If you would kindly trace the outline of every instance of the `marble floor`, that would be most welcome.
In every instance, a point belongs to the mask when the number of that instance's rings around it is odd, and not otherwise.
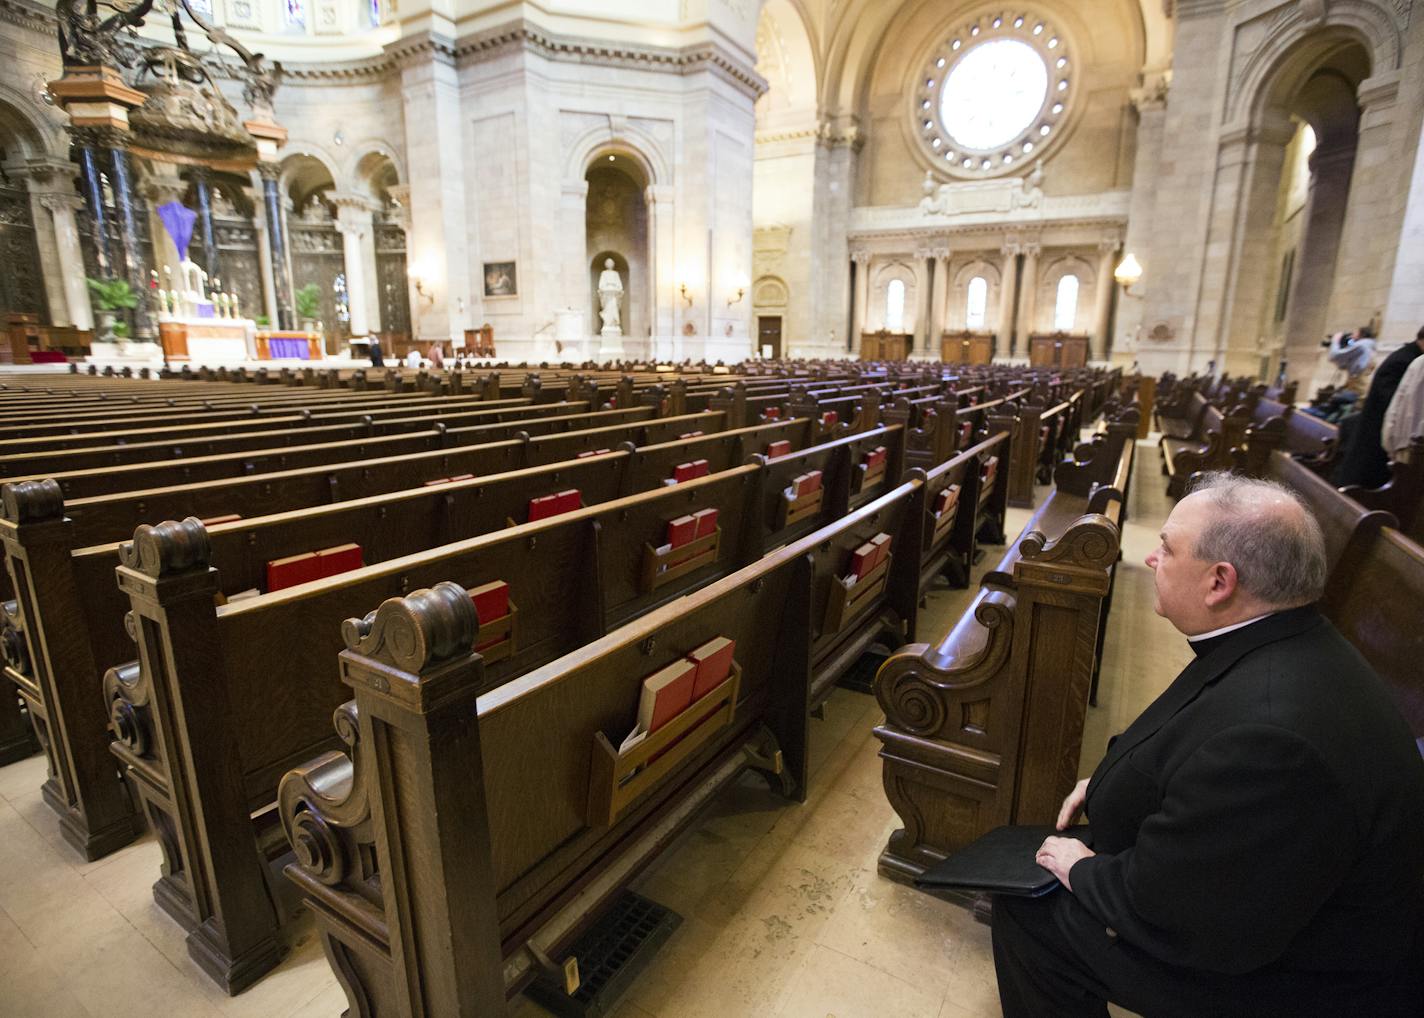
[[[880,1018],[984,1018],[999,1015],[988,931],[963,910],[877,876],[876,857],[897,822],[884,797],[872,728],[880,717],[873,697],[838,689],[813,729],[811,795],[803,806],[786,806],[751,777],[734,788],[641,879],[636,889],[682,914],[682,925],[619,1003],[614,1018]],[[150,836],[102,860],[88,864],[61,841],[55,817],[39,799],[45,765],[38,757],[0,769],[0,833],[8,878],[0,882],[0,1014],[8,1018],[150,1018],[338,1016],[345,1006],[307,917],[299,915],[286,929],[288,954],[278,969],[237,998],[229,998],[208,981],[189,959],[181,930],[154,904],[149,888],[159,871],[159,850]],[[1191,655],[1184,641],[1152,611],[1151,573],[1142,563],[1168,510],[1154,444],[1143,442],[1132,497],[1101,679],[1099,706],[1089,711],[1080,773],[1090,774],[1110,735],[1120,730],[1166,685]],[[943,588],[931,592],[922,620],[921,638],[936,639],[959,617],[971,593]],[[511,1010],[522,1018],[546,1013],[522,998]],[[1007,529],[1017,534],[1028,514],[1013,512]],[[991,568],[998,554],[991,548],[980,568]]]

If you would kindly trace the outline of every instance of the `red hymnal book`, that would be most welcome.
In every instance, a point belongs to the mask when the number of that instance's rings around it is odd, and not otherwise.
[[[892,544],[892,539],[890,535],[885,533],[880,533],[871,539],[871,544],[876,550],[875,558],[871,568],[876,567],[886,561]]]
[[[835,411],[828,411],[823,414],[823,425],[832,425],[838,423],[838,413]]]
[[[709,462],[705,459],[699,459],[686,463],[680,464],[675,467],[673,479],[677,484],[685,481],[708,475],[710,471]]]
[[[874,560],[877,553],[873,545],[868,542],[858,547],[853,553],[850,564],[850,574],[854,579],[859,580],[875,566]]]
[[[793,481],[793,495],[798,498],[808,495],[821,488],[822,471],[812,471],[798,476]]]
[[[867,469],[873,469],[886,460],[888,453],[887,447],[879,446],[874,450],[867,454],[864,461]]]
[[[638,728],[652,734],[691,705],[697,667],[690,659],[682,659],[667,666],[643,680],[638,713]]]
[[[557,493],[556,513],[563,513],[571,512],[582,508],[581,493],[579,489],[569,489]]]
[[[769,407],[764,411],[763,416],[765,419],[772,420],[780,419],[781,415],[781,409],[778,407]]]
[[[470,590],[469,595],[477,613],[477,617],[481,625],[485,625],[509,615],[509,585],[503,581],[493,581]],[[487,646],[497,641],[491,641],[476,647]]]
[[[983,466],[981,470],[981,477],[985,486],[990,485],[996,474],[998,461],[998,457],[991,457]]]
[[[432,486],[450,483],[453,478],[445,477],[426,481],[423,486]]]
[[[967,446],[972,437],[973,431],[972,423],[965,422],[960,428],[960,441],[962,446]]]
[[[320,550],[315,553],[318,560],[320,577],[326,577],[360,568],[364,565],[361,546],[357,544],[351,543]]]
[[[769,458],[775,458],[792,453],[792,446],[790,440],[779,440],[769,444],[766,449],[766,456]]]
[[[697,521],[693,515],[685,515],[668,522],[667,526],[666,543],[675,549],[692,541],[697,535]]]
[[[952,485],[943,489],[937,494],[934,506],[935,515],[941,515],[957,504],[960,491],[960,485]]]
[[[679,440],[684,440],[703,436],[704,432],[700,430],[696,430],[679,436]]]
[[[459,482],[474,479],[474,474],[467,473],[453,476],[448,479],[451,482]]]
[[[585,458],[608,453],[610,449],[600,449],[596,450],[589,450],[581,452],[576,455],[576,458]]]
[[[696,674],[694,682],[692,698],[695,701],[708,693],[727,678],[731,666],[735,644],[730,638],[718,636],[692,651],[688,657],[696,666]]]
[[[707,508],[692,514],[696,524],[694,539],[699,539],[710,535],[716,530],[719,513],[717,508]]]
[[[201,520],[200,522],[206,527],[210,527],[218,525],[241,520],[242,516],[239,514],[227,514]]]
[[[558,504],[559,496],[555,494],[530,499],[528,510],[528,521],[532,522],[550,517],[559,514]]]
[[[267,592],[271,592],[280,590],[320,578],[320,564],[317,556],[313,551],[268,561],[266,567]]]

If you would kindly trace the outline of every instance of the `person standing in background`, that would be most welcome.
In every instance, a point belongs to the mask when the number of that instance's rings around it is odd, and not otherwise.
[[[1357,421],[1332,480],[1338,486],[1358,485],[1371,488],[1379,487],[1389,480],[1390,474],[1388,457],[1382,443],[1382,436],[1385,414],[1410,364],[1424,353],[1424,328],[1420,328],[1414,342],[1405,344],[1385,358],[1374,374]]]

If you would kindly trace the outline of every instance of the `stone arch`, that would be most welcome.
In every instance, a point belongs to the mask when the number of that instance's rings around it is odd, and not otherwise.
[[[759,16],[756,36],[758,72],[767,78],[769,87],[755,102],[758,120],[785,113],[806,113],[814,118],[819,92],[820,56],[812,44],[809,23],[799,0],[768,0]]]
[[[904,317],[901,331],[912,334],[919,323],[917,311],[921,295],[918,290],[916,272],[910,262],[898,257],[893,257],[874,264],[870,282],[870,293],[866,331],[874,332],[886,327],[888,289],[892,281],[901,281],[904,286]]]
[[[0,136],[13,137],[21,143],[21,151],[9,154],[9,158],[40,158],[45,157],[68,158],[68,139],[63,129],[47,119],[32,95],[0,81]]]
[[[353,149],[352,157],[343,168],[343,177],[354,190],[379,198],[378,191],[389,184],[407,182],[408,178],[402,159],[393,147],[378,138],[358,143]],[[388,176],[394,179],[385,180]]]
[[[781,277],[773,275],[764,275],[754,282],[752,290],[754,307],[769,309],[784,309],[789,302],[789,288]]]
[[[622,156],[642,172],[644,186],[656,186],[674,183],[671,165],[657,140],[647,133],[619,118],[610,118],[610,123],[591,128],[578,137],[569,147],[565,164],[565,182],[572,184],[581,183],[597,162],[609,155]]]
[[[338,172],[338,162],[326,151],[317,146],[301,145],[286,153],[280,162],[281,169],[279,180],[281,191],[299,207],[313,194],[321,190],[338,189],[338,180],[344,179]]]
[[[983,278],[987,285],[985,317],[982,329],[989,329],[996,323],[1002,278],[999,268],[985,258],[977,256],[959,268],[952,278],[945,317],[945,327],[953,331],[969,328],[968,317],[969,284],[976,278]]]
[[[1233,66],[1227,90],[1224,121],[1228,126],[1248,123],[1257,126],[1267,121],[1272,113],[1287,105],[1318,67],[1328,61],[1333,53],[1354,42],[1369,54],[1369,74],[1379,74],[1399,68],[1401,49],[1399,31],[1388,12],[1365,0],[1342,0],[1331,5],[1323,18],[1313,18],[1306,9],[1314,5],[1295,2],[1279,9],[1261,30],[1262,39],[1258,47],[1242,55]]]
[[[1041,284],[1047,288],[1055,288],[1063,276],[1071,273],[1077,276],[1082,286],[1087,287],[1095,284],[1097,272],[1088,260],[1075,253],[1068,253],[1059,256],[1047,265],[1041,274]]]

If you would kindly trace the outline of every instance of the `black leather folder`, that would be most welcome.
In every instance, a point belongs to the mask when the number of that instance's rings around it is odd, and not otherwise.
[[[987,833],[963,848],[951,854],[915,880],[916,886],[928,890],[950,890],[998,893],[1029,897],[1041,896],[1059,886],[1058,880],[1035,861],[1037,850],[1048,836],[1072,837],[1091,845],[1089,826],[1080,825],[1061,832],[1050,826],[1002,826]]]

